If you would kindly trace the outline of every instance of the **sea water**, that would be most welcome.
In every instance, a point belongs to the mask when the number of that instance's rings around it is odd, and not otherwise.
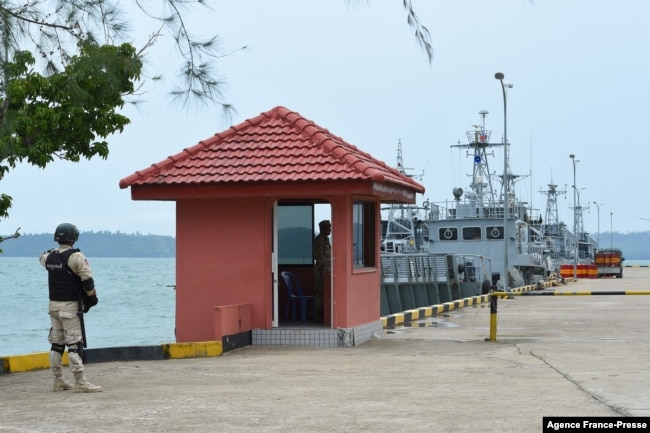
[[[175,341],[175,258],[96,258],[88,257],[93,272],[99,303],[84,316],[88,348],[98,348],[145,345],[157,345]],[[47,272],[38,261],[38,257],[22,258],[4,257],[0,255],[0,356],[49,351],[50,345],[47,340],[49,329]]]

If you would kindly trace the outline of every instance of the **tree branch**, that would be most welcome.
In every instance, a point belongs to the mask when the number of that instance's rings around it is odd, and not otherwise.
[[[0,6],[0,11],[2,14],[6,14],[15,18],[18,20],[29,23],[34,24],[46,26],[52,28],[56,28],[65,30],[69,32],[80,29],[78,23],[73,26],[68,26],[60,24],[43,21],[32,19],[22,15],[16,13],[10,9]]]
[[[20,236],[19,229],[20,231],[20,226],[15,232],[13,235],[5,236],[0,236],[0,243],[8,239],[17,238]]]

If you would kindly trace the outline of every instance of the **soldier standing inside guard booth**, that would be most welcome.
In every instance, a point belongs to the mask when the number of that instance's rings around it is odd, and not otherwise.
[[[324,220],[319,223],[320,233],[314,237],[313,244],[314,272],[314,321],[318,323],[323,323],[324,305],[324,276],[331,274],[331,247],[329,237],[331,230],[331,222],[328,220]]]

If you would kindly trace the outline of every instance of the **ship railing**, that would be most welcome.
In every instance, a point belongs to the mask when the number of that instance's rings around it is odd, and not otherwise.
[[[437,207],[436,212],[430,213],[430,221],[479,218],[500,219],[504,219],[504,210],[502,205],[498,205],[484,204],[482,211],[476,203],[472,203],[468,200],[463,200],[453,206],[432,205]],[[511,211],[509,215],[510,219],[515,219],[518,217],[518,213]]]
[[[434,259],[441,254],[434,254],[418,253],[416,254],[382,253],[381,258],[381,271],[382,281],[389,283],[402,282],[425,282],[434,279],[441,281],[446,278],[446,271],[443,262]]]
[[[481,294],[479,286],[484,280],[489,280],[491,275],[488,259],[481,256],[437,253],[397,254],[393,253],[381,253],[381,312],[382,316],[401,312],[417,308],[426,307],[456,300],[466,293],[463,288],[472,286],[472,294]],[[459,263],[463,263],[463,273],[461,277]]]
[[[466,131],[467,140],[469,144],[475,146],[484,147],[488,146],[491,134],[491,130],[487,130],[483,128]]]
[[[487,199],[483,201],[483,205],[481,208],[479,199],[464,197],[461,200],[431,205],[432,210],[428,215],[430,220],[462,219],[465,218],[480,218],[500,219],[504,218],[504,212],[503,203],[496,203],[496,201]],[[529,209],[524,203],[518,203],[509,209],[509,219],[520,219],[536,227],[540,227],[543,221],[540,214]],[[534,212],[534,214],[529,214],[529,212]]]

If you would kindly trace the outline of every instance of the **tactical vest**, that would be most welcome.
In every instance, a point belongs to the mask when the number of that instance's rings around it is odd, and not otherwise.
[[[49,254],[46,259],[46,268],[48,272],[49,295],[49,299],[53,301],[74,301],[78,300],[82,290],[82,283],[81,278],[72,272],[67,263],[72,254],[81,250],[77,249],[69,249],[62,252],[55,251]]]

